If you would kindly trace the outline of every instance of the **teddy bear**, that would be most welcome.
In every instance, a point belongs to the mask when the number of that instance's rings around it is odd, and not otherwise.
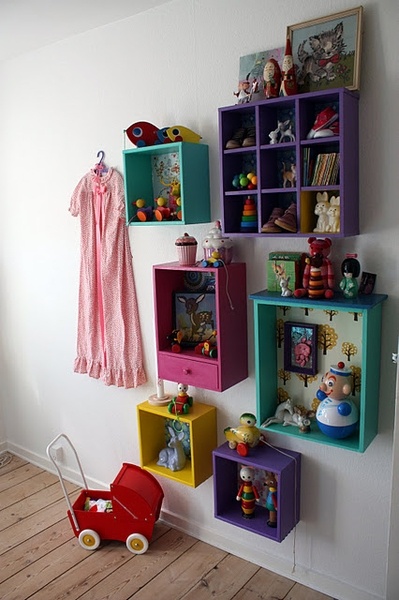
[[[294,291],[294,296],[298,298],[306,296],[313,299],[324,298],[328,299],[334,297],[334,287],[335,279],[332,264],[328,257],[330,253],[332,243],[330,238],[322,238],[308,237],[309,251],[309,257],[305,259],[306,264],[303,275],[302,286]]]

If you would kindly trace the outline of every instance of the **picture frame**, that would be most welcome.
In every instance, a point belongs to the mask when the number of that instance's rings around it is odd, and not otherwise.
[[[216,307],[215,294],[204,292],[190,292],[185,290],[174,292],[174,329],[181,331],[181,346],[193,347],[202,342],[207,341],[216,346]]]
[[[299,93],[317,91],[330,88],[345,87],[351,90],[360,90],[360,77],[363,7],[359,7],[293,25],[287,26],[287,37],[291,42],[294,65],[295,65]],[[333,50],[326,51],[332,44]]]
[[[374,289],[377,275],[376,274],[363,271],[361,275],[361,279],[358,291],[359,295],[368,295],[372,293]]]
[[[317,373],[317,324],[299,323],[287,321],[284,325],[284,370],[292,372],[313,375]]]

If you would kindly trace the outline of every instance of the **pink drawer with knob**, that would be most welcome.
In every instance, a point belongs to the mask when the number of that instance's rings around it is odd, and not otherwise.
[[[163,379],[170,381],[175,381],[206,389],[216,390],[220,389],[219,376],[219,369],[217,363],[213,364],[208,360],[206,361],[199,358],[193,360],[182,355],[165,352],[159,352],[158,357],[158,376]]]

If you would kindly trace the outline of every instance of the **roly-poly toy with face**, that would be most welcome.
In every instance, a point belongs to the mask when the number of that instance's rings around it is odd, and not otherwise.
[[[339,439],[347,437],[357,430],[359,418],[359,412],[357,406],[352,400],[348,398],[352,390],[352,375],[351,370],[347,369],[342,361],[336,365],[332,365],[324,377],[317,393],[317,398],[321,401],[316,412],[316,420],[321,431],[326,435],[333,438]]]

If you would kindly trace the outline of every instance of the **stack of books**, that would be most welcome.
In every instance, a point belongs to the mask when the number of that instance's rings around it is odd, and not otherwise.
[[[317,155],[316,161],[314,166],[314,170],[311,181],[311,186],[336,185],[338,182],[340,157],[339,153],[323,153]],[[309,182],[310,180],[311,173],[309,173]]]

